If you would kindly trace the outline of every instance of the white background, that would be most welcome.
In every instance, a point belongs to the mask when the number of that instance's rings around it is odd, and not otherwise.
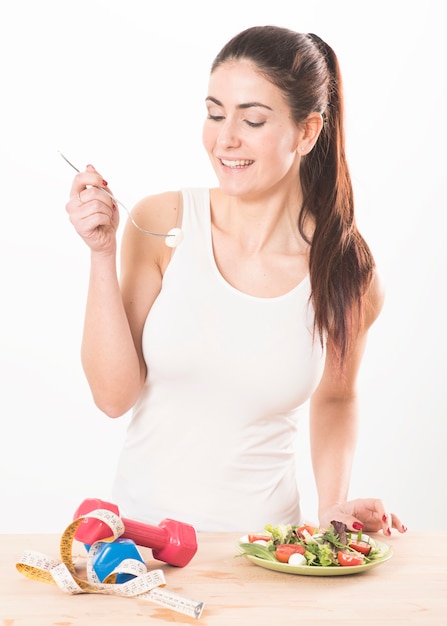
[[[61,149],[80,169],[93,162],[118,196],[129,207],[146,194],[187,186],[209,186],[216,183],[200,141],[210,61],[233,34],[248,26],[270,23],[320,35],[336,50],[342,69],[346,91],[348,153],[355,189],[359,225],[373,248],[387,286],[386,308],[373,328],[361,373],[362,421],[351,489],[351,496],[381,496],[411,529],[447,529],[446,479],[447,473],[445,222],[446,66],[444,21],[439,1],[388,0],[369,3],[327,0],[234,2],[106,0],[52,0],[3,2],[0,12],[0,194],[1,206],[0,257],[1,279],[0,370],[1,399],[0,472],[1,532],[62,532],[84,497],[110,498],[109,490],[128,417],[110,421],[94,407],[80,364],[79,354],[88,271],[88,250],[69,225],[65,209],[73,172],[57,153]],[[307,422],[304,418],[298,449],[303,511],[310,520],[315,516],[315,496],[307,443]]]

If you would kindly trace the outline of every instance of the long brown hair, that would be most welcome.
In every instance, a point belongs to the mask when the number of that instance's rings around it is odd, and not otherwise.
[[[213,62],[211,72],[227,60],[246,59],[254,63],[261,74],[282,90],[288,102],[295,122],[300,124],[313,112],[319,112],[323,118],[323,128],[313,149],[301,160],[300,179],[304,198],[298,224],[301,235],[310,243],[309,271],[312,288],[311,296],[315,312],[315,330],[322,341],[325,336],[329,336],[342,366],[345,361],[350,344],[362,321],[364,306],[364,297],[371,280],[375,263],[371,251],[357,228],[354,213],[353,189],[345,151],[343,89],[339,64],[333,49],[316,35],[299,33],[275,26],[250,27],[232,38],[222,49]],[[306,238],[305,225],[309,217],[314,226],[311,242]]]

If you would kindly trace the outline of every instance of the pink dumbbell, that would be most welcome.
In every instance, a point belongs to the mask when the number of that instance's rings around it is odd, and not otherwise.
[[[174,566],[182,567],[188,564],[197,551],[197,538],[195,529],[191,525],[167,518],[162,521],[157,527],[137,521],[121,518],[125,528],[122,537],[133,540],[136,544],[152,549],[154,558]],[[110,537],[110,530],[106,524],[94,518],[85,518],[76,530],[75,539],[85,544],[90,545],[97,541]],[[105,509],[111,511],[119,516],[119,509],[117,505],[94,498],[84,499],[74,514],[74,519],[78,519],[97,509]]]

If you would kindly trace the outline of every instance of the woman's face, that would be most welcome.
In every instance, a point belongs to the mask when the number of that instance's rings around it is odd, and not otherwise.
[[[256,71],[255,66],[247,60],[227,62],[218,67],[210,76],[208,95],[206,99],[208,115],[203,128],[203,142],[217,176],[222,191],[229,195],[249,197],[264,193],[277,187],[281,182],[289,180],[296,186],[298,178],[299,159],[297,151],[302,131],[292,119],[289,107],[282,93],[278,88]]]

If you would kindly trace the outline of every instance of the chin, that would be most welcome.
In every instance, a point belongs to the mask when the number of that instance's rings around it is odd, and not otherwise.
[[[218,181],[220,190],[226,195],[231,196],[246,196],[251,194],[256,193],[256,189],[251,185],[249,185],[245,182],[234,180],[223,179],[222,177],[218,177]]]

